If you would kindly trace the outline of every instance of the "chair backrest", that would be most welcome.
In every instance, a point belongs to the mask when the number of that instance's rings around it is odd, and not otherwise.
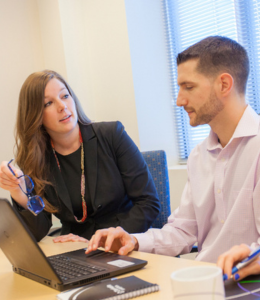
[[[152,151],[141,152],[146,162],[155,184],[156,189],[157,191],[161,206],[161,210],[158,216],[152,225],[152,227],[157,228],[162,228],[167,222],[168,217],[171,213],[170,202],[170,195],[169,180],[167,163],[166,154],[164,150],[156,150]]]

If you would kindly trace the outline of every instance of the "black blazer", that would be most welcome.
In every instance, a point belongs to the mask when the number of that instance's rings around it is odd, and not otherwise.
[[[125,131],[123,125],[119,122],[103,122],[86,125],[80,124],[84,147],[85,161],[86,186],[89,190],[93,209],[93,213],[89,215],[84,223],[77,223],[75,219],[70,198],[67,189],[52,152],[51,151],[48,157],[51,167],[51,176],[50,180],[54,186],[47,186],[45,193],[46,199],[52,204],[60,210],[55,215],[61,220],[62,226],[61,234],[73,233],[89,239],[97,229],[120,226],[130,233],[144,232],[149,228],[155,219],[159,212],[160,206],[157,193],[151,176],[142,155],[134,143]],[[52,225],[51,218],[51,214],[45,211],[41,213],[36,217],[27,210],[23,210],[19,212],[38,241],[45,237]]]

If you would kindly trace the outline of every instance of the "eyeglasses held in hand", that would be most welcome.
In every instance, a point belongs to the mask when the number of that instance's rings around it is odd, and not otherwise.
[[[45,205],[41,197],[37,195],[33,195],[32,192],[34,188],[34,184],[31,178],[27,175],[22,175],[18,177],[15,174],[10,165],[13,160],[12,158],[8,163],[7,165],[9,169],[16,178],[19,179],[23,177],[25,182],[26,190],[19,184],[19,186],[22,191],[28,198],[27,206],[28,210],[34,214],[36,216],[44,209]]]

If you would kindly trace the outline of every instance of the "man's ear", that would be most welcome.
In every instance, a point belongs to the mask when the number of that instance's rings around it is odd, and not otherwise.
[[[221,73],[217,78],[218,93],[220,93],[219,95],[223,96],[221,97],[226,97],[231,91],[234,86],[234,80],[232,76],[228,73]]]

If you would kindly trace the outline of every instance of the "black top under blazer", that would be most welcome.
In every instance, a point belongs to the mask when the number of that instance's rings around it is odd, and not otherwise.
[[[85,160],[86,188],[89,192],[93,210],[93,214],[89,215],[84,223],[79,223],[75,220],[70,197],[54,156],[51,150],[48,156],[51,167],[51,178],[49,179],[53,184],[53,186],[47,186],[45,192],[46,199],[52,204],[59,209],[59,212],[54,214],[60,219],[62,226],[61,235],[72,233],[90,239],[97,229],[120,226],[130,233],[134,233],[145,232],[151,225],[159,213],[160,205],[152,177],[144,160],[142,155],[132,140],[125,131],[123,125],[119,122],[101,122],[88,125],[80,125],[81,132],[83,140]],[[51,214],[45,211],[36,216],[27,210],[18,211],[35,237],[39,242],[49,231],[52,225]],[[18,207],[14,200],[14,207]]]

